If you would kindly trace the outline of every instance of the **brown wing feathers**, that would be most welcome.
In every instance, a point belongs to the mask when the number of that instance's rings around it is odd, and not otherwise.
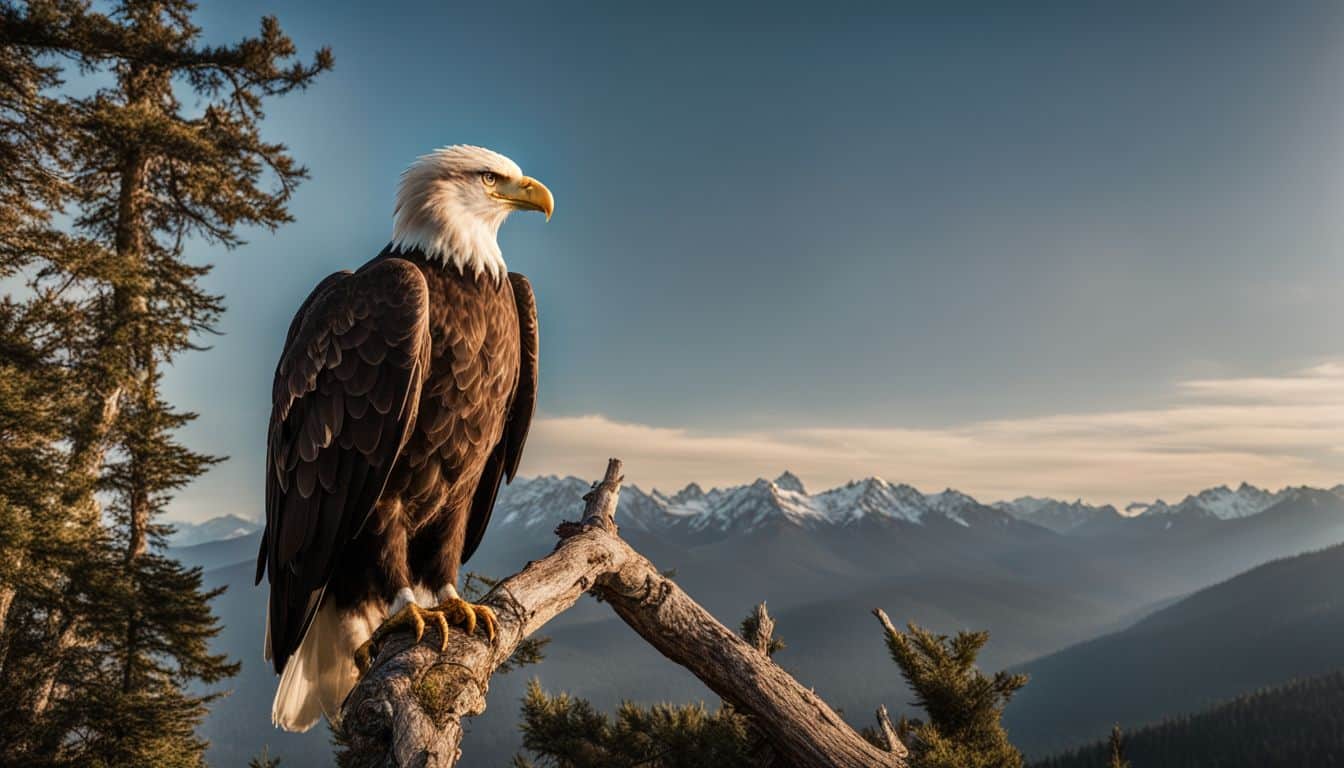
[[[538,319],[533,291],[527,278],[520,274],[510,273],[509,277],[512,283],[518,311],[521,349],[519,379],[516,393],[511,405],[505,433],[507,441],[505,468],[507,480],[511,483],[516,474],[535,408],[538,386],[539,368],[538,364],[539,350]]]
[[[375,262],[353,274],[339,273],[324,280],[304,304],[294,322],[276,372],[268,444],[266,496],[267,523],[258,564],[258,582],[264,565],[270,576],[272,658],[278,673],[299,642],[318,604],[314,598],[329,580],[334,560],[345,542],[356,534],[376,502],[412,424],[428,361],[427,288],[419,270],[404,260],[390,259]]]

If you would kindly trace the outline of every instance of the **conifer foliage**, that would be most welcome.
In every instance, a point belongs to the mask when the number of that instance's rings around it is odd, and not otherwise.
[[[198,569],[186,569],[164,552],[167,526],[157,522],[173,494],[219,459],[189,449],[175,436],[193,417],[162,398],[162,369],[214,328],[223,302],[199,283],[210,268],[186,257],[189,242],[238,247],[242,226],[276,227],[290,220],[286,205],[305,172],[282,146],[261,136],[263,100],[305,87],[333,63],[326,49],[304,64],[274,18],[262,19],[260,34],[223,47],[203,45],[187,0],[123,0],[96,9],[82,0],[0,1],[0,277],[25,287],[0,303],[0,425],[7,447],[0,462],[0,534],[6,555],[0,575],[0,764],[200,766],[205,746],[193,733],[212,696],[188,692],[193,683],[209,685],[233,675],[237,666],[208,648],[219,627]],[[60,82],[77,69],[100,87],[86,95],[71,95]]]
[[[267,747],[259,754],[250,759],[248,764],[248,768],[280,768],[282,762],[280,758],[271,756]]]
[[[1124,743],[1122,733],[1119,725],[1115,725],[1112,730],[1109,743],[1110,755],[1108,764],[1108,768],[1130,768],[1130,763],[1125,759],[1124,750]]]
[[[888,650],[916,697],[914,703],[926,712],[928,720],[902,721],[899,733],[911,751],[911,764],[917,768],[1021,768],[1024,758],[1010,742],[1001,722],[1002,711],[1013,694],[1027,683],[1027,675],[999,672],[989,678],[976,668],[975,661],[989,638],[988,632],[960,632],[952,637],[937,634],[911,623],[905,633],[894,627],[882,612],[876,612],[884,625]]]
[[[711,765],[732,768],[758,768],[777,764],[775,754],[750,718],[723,701],[713,712],[703,704],[641,706],[625,701],[613,717],[598,711],[590,702],[564,693],[550,695],[533,679],[523,700],[521,728],[524,748],[532,757],[516,756],[513,768],[603,768],[618,765],[676,768]],[[913,768],[1022,768],[1023,757],[1009,742],[1000,721],[1004,705],[1027,681],[1026,676],[1000,673],[988,678],[975,668],[976,657],[988,640],[988,632],[964,632],[949,640],[912,624],[905,634],[891,626],[884,613],[876,611],[884,625],[889,651],[929,718],[927,722],[902,720],[897,732],[910,750],[909,765]],[[771,656],[786,647],[774,634],[774,624],[762,604],[741,623],[740,633],[749,643]],[[865,729],[865,737],[885,749],[885,738],[874,729]]]
[[[617,765],[644,766],[651,768],[696,768],[700,766],[720,766],[724,768],[752,768],[773,764],[772,750],[748,717],[724,701],[713,711],[702,703],[676,705],[664,703],[645,707],[628,701],[621,704],[613,718],[597,710],[590,702],[564,693],[549,695],[535,679],[530,682],[522,704],[521,728],[524,748],[535,756],[535,762],[522,755],[516,756],[513,768],[604,768]],[[785,646],[772,635],[774,625],[762,604],[742,622],[741,636],[770,656]]]

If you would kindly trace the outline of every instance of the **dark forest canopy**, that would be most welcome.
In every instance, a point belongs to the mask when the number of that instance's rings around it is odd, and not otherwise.
[[[1135,766],[1159,766],[1166,768],[1289,768],[1344,765],[1344,671],[1285,684],[1244,696],[1198,714],[1176,718],[1124,734],[1124,757]],[[1111,747],[1104,741],[1088,747],[1034,763],[1034,768],[1096,768],[1107,764]]]

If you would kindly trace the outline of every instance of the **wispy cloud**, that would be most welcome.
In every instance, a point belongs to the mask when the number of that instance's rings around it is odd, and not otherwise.
[[[1294,484],[1333,484],[1344,481],[1344,363],[1333,362],[1282,376],[1178,381],[1166,407],[982,421],[935,428],[833,428],[791,425],[777,429],[736,432],[699,431],[614,421],[601,415],[539,418],[524,460],[524,473],[596,474],[609,454],[623,457],[631,482],[673,490],[691,480],[712,484],[739,483],[790,468],[812,485],[824,486],[867,475],[878,475],[929,490],[952,486],[987,500],[1035,494],[1123,504],[1134,499],[1172,498],[1210,485],[1246,481],[1272,487]]]

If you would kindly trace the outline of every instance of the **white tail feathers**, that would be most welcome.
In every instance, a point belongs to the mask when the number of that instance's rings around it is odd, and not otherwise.
[[[300,645],[287,661],[277,689],[272,711],[273,723],[286,731],[306,732],[324,715],[331,721],[338,717],[340,706],[360,676],[354,661],[354,651],[371,636],[373,629],[384,619],[385,614],[373,606],[352,613],[338,611],[325,599],[320,606]],[[269,621],[267,631],[267,646],[269,650]]]

